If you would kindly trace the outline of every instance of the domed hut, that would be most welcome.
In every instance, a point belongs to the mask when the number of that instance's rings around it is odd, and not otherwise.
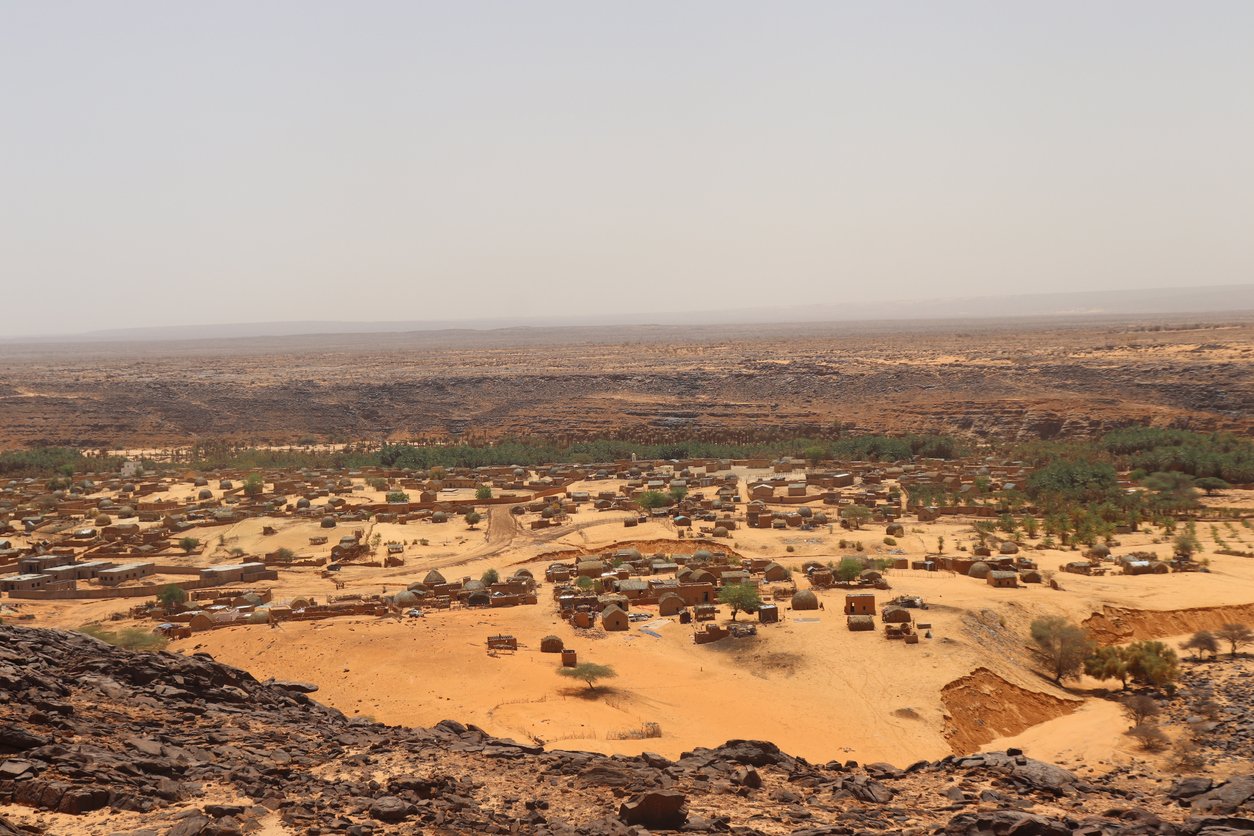
[[[890,523],[885,528],[885,536],[900,537],[905,535],[905,530],[903,525],[899,523]]]
[[[890,604],[883,607],[881,611],[881,618],[884,623],[910,623],[912,620],[911,614],[907,608]]]
[[[445,578],[438,570],[431,569],[424,578],[423,582],[427,587],[446,584],[447,582]]]
[[[819,601],[817,595],[810,589],[801,590],[794,594],[791,600],[791,605],[793,610],[817,610],[819,607]]]
[[[1003,555],[1014,555],[1019,553],[1019,546],[1014,541],[1006,540],[1001,543],[999,547],[999,552]]]
[[[411,607],[417,605],[420,600],[418,595],[408,590],[404,590],[396,593],[393,597],[393,603],[398,607]]]
[[[564,649],[564,641],[559,637],[555,635],[548,635],[541,639],[540,646],[541,653],[561,653]]]
[[[988,563],[981,561],[976,561],[969,569],[967,573],[969,577],[977,579],[986,579],[991,569]]]

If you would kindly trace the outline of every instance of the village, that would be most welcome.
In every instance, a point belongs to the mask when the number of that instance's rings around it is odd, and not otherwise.
[[[956,741],[1006,738],[1078,707],[1025,674],[1011,635],[1034,611],[1064,611],[1080,619],[1120,603],[1138,610],[1242,603],[1225,577],[1254,578],[1254,562],[1219,534],[1193,555],[1178,554],[1170,538],[1149,524],[1118,527],[1091,542],[1062,544],[1033,524],[1035,509],[1018,499],[1008,527],[1006,499],[1033,471],[1021,463],[974,458],[899,462],[705,459],[436,469],[428,472],[383,468],[257,472],[89,474],[59,483],[17,479],[0,490],[0,507],[9,519],[0,535],[0,612],[8,620],[76,628],[141,631],[163,637],[176,652],[202,651],[279,679],[316,682],[323,698],[344,710],[393,722],[436,723],[445,711],[514,736],[626,752],[643,736],[661,751],[674,751],[715,728],[784,741],[799,753],[818,746],[802,718],[841,694],[859,705],[839,744],[851,752],[888,757],[902,746],[930,754],[952,750]],[[1215,525],[1238,544],[1248,532],[1254,493],[1234,489],[1216,506],[1196,510],[1198,532]],[[572,693],[552,671],[588,664],[612,668],[604,699],[572,700]],[[736,681],[728,709],[694,711],[689,702],[703,685]],[[992,687],[978,717],[957,713],[964,678]],[[413,643],[421,647],[397,681],[382,660]],[[754,703],[786,707],[767,724],[735,707]],[[1027,715],[1016,705],[1034,693],[1041,705]],[[905,715],[917,728],[887,730]]]

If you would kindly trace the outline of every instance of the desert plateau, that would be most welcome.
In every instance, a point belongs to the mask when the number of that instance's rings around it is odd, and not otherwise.
[[[434,768],[451,744],[482,782],[474,814],[450,829],[505,822],[527,794],[565,811],[548,816],[530,801],[531,825],[582,831],[708,820],[773,834],[802,831],[814,815],[832,827],[911,793],[948,793],[953,813],[995,807],[1023,764],[1051,763],[1082,793],[1118,792],[1161,801],[1152,815],[1171,821],[1188,812],[1167,775],[1205,771],[1216,788],[1247,780],[1253,737],[1248,626],[1254,622],[1254,444],[1249,439],[1250,321],[914,325],[910,341],[871,328],[856,338],[811,327],[804,338],[700,332],[643,345],[637,332],[598,338],[562,328],[549,334],[280,337],[267,343],[109,345],[89,358],[80,345],[24,346],[4,353],[11,389],[2,432],[27,442],[0,460],[8,474],[1,495],[0,610],[11,629],[68,638],[89,667],[92,647],[154,654],[169,668],[142,683],[144,721],[130,720],[152,753],[164,757],[186,745],[172,730],[142,737],[146,722],[162,727],[192,705],[231,718],[241,700],[256,718],[221,721],[241,729],[299,723],[292,713],[315,704],[355,741],[304,765],[322,777],[415,728]],[[169,774],[168,798],[145,800],[143,767],[131,778],[101,748],[102,771],[70,766],[53,741],[92,689],[127,689],[114,674],[70,685],[68,693],[9,701],[2,810],[15,832],[117,832],[128,812],[249,832],[338,828],[304,783],[301,800],[247,788],[231,777],[184,782]],[[397,789],[401,765],[379,761],[376,792],[399,808],[381,813],[367,799],[334,811],[334,821],[368,829],[448,824],[450,812]],[[784,785],[811,769],[853,805],[815,808],[814,789],[788,804],[744,773],[788,758]],[[234,698],[178,686],[177,659],[194,660],[198,676],[231,677]],[[703,777],[669,765],[721,759],[707,747],[768,746]],[[537,757],[554,773],[553,790],[514,787],[516,769]],[[565,789],[608,782],[604,809]],[[666,776],[586,778],[605,770],[659,769]],[[741,807],[698,803],[691,780]],[[624,813],[610,799],[684,813]],[[456,421],[440,414],[436,391],[461,405]],[[974,795],[965,774],[1002,776]],[[5,656],[4,683],[19,676],[26,662]],[[938,824],[936,813],[910,813],[915,828]],[[396,417],[372,438],[363,429],[384,414]],[[1137,388],[1147,374],[1172,384]]]

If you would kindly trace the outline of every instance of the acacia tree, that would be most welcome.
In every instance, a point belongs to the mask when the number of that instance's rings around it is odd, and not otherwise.
[[[197,538],[188,536],[180,539],[178,543],[179,547],[187,554],[189,554],[199,546],[200,542]]]
[[[757,587],[751,584],[744,584],[730,584],[721,588],[718,594],[719,603],[730,607],[732,611],[732,620],[735,621],[740,610],[749,613],[756,612],[763,604]]]
[[[1181,648],[1192,652],[1195,659],[1200,659],[1203,654],[1209,654],[1213,659],[1219,649],[1219,644],[1215,635],[1208,631],[1203,630],[1196,633],[1180,645]]]
[[[663,507],[669,504],[670,501],[666,494],[659,491],[654,491],[650,490],[642,493],[635,499],[635,503],[642,508],[646,510],[651,510]]]
[[[491,499],[493,496],[493,491],[491,487],[486,485],[482,485],[476,489],[476,499],[482,501]]]
[[[1226,623],[1214,633],[1215,638],[1229,643],[1231,657],[1235,657],[1240,649],[1254,641],[1254,632],[1246,625],[1238,623]]]
[[[464,515],[464,520],[469,528],[473,529],[482,520],[482,516],[477,511],[471,510]]]
[[[1129,674],[1132,679],[1158,688],[1169,687],[1179,675],[1178,658],[1176,652],[1161,641],[1139,641],[1131,644],[1126,649],[1129,661]]]
[[[1121,682],[1123,689],[1127,688],[1130,675],[1128,655],[1123,648],[1115,647],[1105,647],[1099,649],[1085,659],[1084,666],[1085,673],[1096,679],[1117,679]]]
[[[1082,628],[1060,616],[1046,616],[1033,621],[1030,628],[1031,637],[1046,658],[1055,683],[1061,684],[1062,678],[1072,678],[1078,675],[1091,651],[1092,644],[1088,636]]]
[[[862,505],[855,504],[843,508],[840,513],[841,518],[849,522],[854,529],[860,529],[862,525],[871,518],[872,514],[870,509]]]
[[[612,667],[590,662],[584,662],[571,667],[561,667],[557,669],[559,675],[586,682],[590,690],[595,691],[597,681],[612,678],[618,675]]]

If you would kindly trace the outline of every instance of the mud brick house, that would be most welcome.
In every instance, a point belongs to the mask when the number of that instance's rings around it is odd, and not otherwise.
[[[600,615],[600,619],[602,628],[607,631],[626,631],[629,626],[629,621],[627,613],[615,605],[610,605],[603,610]]]
[[[874,616],[876,610],[875,595],[868,593],[851,593],[846,595],[844,613],[850,616]]]
[[[116,565],[111,561],[99,560],[80,563],[73,563],[48,568],[45,573],[59,580],[93,580],[98,579],[99,571],[111,568]]]
[[[22,574],[40,574],[53,567],[66,565],[74,562],[73,554],[54,553],[50,554],[30,555],[22,557],[18,562],[18,571]]]
[[[996,588],[1016,588],[1018,585],[1018,573],[1013,571],[993,570],[988,573],[986,580],[989,586]]]
[[[248,562],[237,564],[222,564],[208,567],[200,571],[200,578],[203,582],[215,584],[248,583],[263,580],[275,580],[278,576],[277,571],[266,567],[264,563],[258,562]]]
[[[50,575],[44,574],[31,574],[18,574],[0,577],[0,592],[6,592],[10,593],[50,589],[57,588],[59,583],[64,587],[64,582],[59,582]]]
[[[140,579],[156,573],[156,564],[149,562],[139,562],[123,564],[99,571],[96,578],[102,586],[115,586],[126,582]]]

